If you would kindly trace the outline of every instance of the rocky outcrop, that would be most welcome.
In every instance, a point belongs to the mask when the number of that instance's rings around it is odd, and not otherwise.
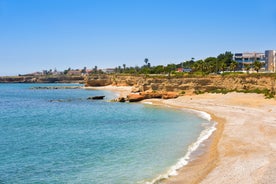
[[[86,79],[86,86],[100,85],[105,85],[128,86],[132,86],[135,93],[150,91],[156,92],[156,94],[151,93],[152,97],[160,98],[160,94],[157,92],[166,92],[190,93],[194,93],[199,91],[204,92],[208,92],[218,90],[257,90],[255,89],[264,90],[266,89],[271,91],[275,91],[275,76],[271,75],[245,75],[223,76],[219,75],[202,77],[192,77],[172,78],[168,78],[165,76],[149,76],[141,75],[143,76],[127,75],[106,75],[103,80],[101,76],[95,80],[92,76]],[[144,95],[148,96],[149,94],[145,93]]]
[[[179,93],[175,92],[167,92],[163,94],[162,97],[164,99],[170,99],[179,97]]]
[[[163,92],[149,91],[145,91],[147,92],[136,93],[132,93],[128,95],[126,99],[124,99],[125,101],[134,102],[138,102],[143,100],[146,99],[158,98],[167,99],[175,98],[179,97],[179,93],[175,92]],[[120,101],[120,98],[119,98],[115,101]]]
[[[147,91],[139,93],[143,96],[144,96],[145,99],[156,98],[162,98],[163,94],[163,92],[159,91]]]
[[[109,76],[105,75],[92,75],[94,76],[86,77],[85,80],[85,84],[86,88],[88,86],[98,87],[99,86],[104,86],[111,85],[112,83],[111,78]]]
[[[137,102],[141,101],[145,99],[143,95],[139,94],[129,94],[127,97],[128,101],[131,102]]]

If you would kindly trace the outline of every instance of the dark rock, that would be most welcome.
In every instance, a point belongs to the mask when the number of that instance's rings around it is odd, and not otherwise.
[[[93,97],[88,97],[87,100],[100,100],[104,99],[105,96],[91,96]]]
[[[125,102],[127,100],[123,97],[120,97],[116,100],[119,102]]]

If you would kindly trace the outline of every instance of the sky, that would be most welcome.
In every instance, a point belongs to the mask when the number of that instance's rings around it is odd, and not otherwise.
[[[263,52],[267,50],[276,50],[276,0],[271,0],[0,0],[0,76],[24,74],[43,70],[56,69],[62,71],[70,67],[74,69],[86,67],[110,68],[123,65],[130,66],[142,66],[146,57],[152,65],[163,65],[182,62],[195,57],[196,60],[218,55],[227,51],[234,53],[250,51]]]

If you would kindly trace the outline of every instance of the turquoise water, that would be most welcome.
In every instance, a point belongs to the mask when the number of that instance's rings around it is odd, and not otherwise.
[[[189,145],[195,141],[204,127],[202,125],[208,121],[183,111],[142,104],[118,103],[107,102],[116,95],[108,91],[74,89],[52,90],[32,90],[28,89],[35,86],[66,85],[71,84],[0,84],[0,183],[64,183],[115,184],[142,183],[149,181],[168,171],[170,167],[177,163],[179,159],[185,155]],[[89,101],[85,98],[94,95],[105,95],[106,99],[102,101]]]

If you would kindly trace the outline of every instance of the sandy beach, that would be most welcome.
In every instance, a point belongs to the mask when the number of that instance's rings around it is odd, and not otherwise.
[[[256,94],[230,93],[228,94],[212,94],[190,95],[182,96],[178,98],[169,100],[155,99],[145,100],[156,104],[179,108],[193,109],[207,112],[211,115],[213,120],[217,122],[217,129],[206,143],[204,154],[203,154],[178,171],[179,174],[170,178],[163,182],[169,184],[198,183],[207,184],[214,183],[221,184],[236,183],[243,184],[276,183],[276,99],[265,99],[263,95]],[[96,88],[101,89],[111,90],[125,96],[130,92],[131,87],[119,87],[110,86],[106,87]]]
[[[114,86],[110,85],[108,86],[92,87],[83,87],[83,89],[90,90],[106,90],[114,92],[117,96],[118,97],[125,97],[129,94],[131,93],[132,87],[128,86]]]
[[[217,184],[238,183],[251,184],[256,183],[276,183],[276,99],[265,99],[263,95],[254,94],[230,93],[225,95],[221,94],[207,94],[188,96],[183,96],[176,99],[164,100],[159,100],[156,102],[170,106],[200,110],[210,113],[213,119],[218,122],[217,130],[211,138],[211,145],[207,148],[206,153],[180,170],[177,176],[169,178],[165,183],[173,184],[188,183],[200,183],[204,184],[217,183]]]

